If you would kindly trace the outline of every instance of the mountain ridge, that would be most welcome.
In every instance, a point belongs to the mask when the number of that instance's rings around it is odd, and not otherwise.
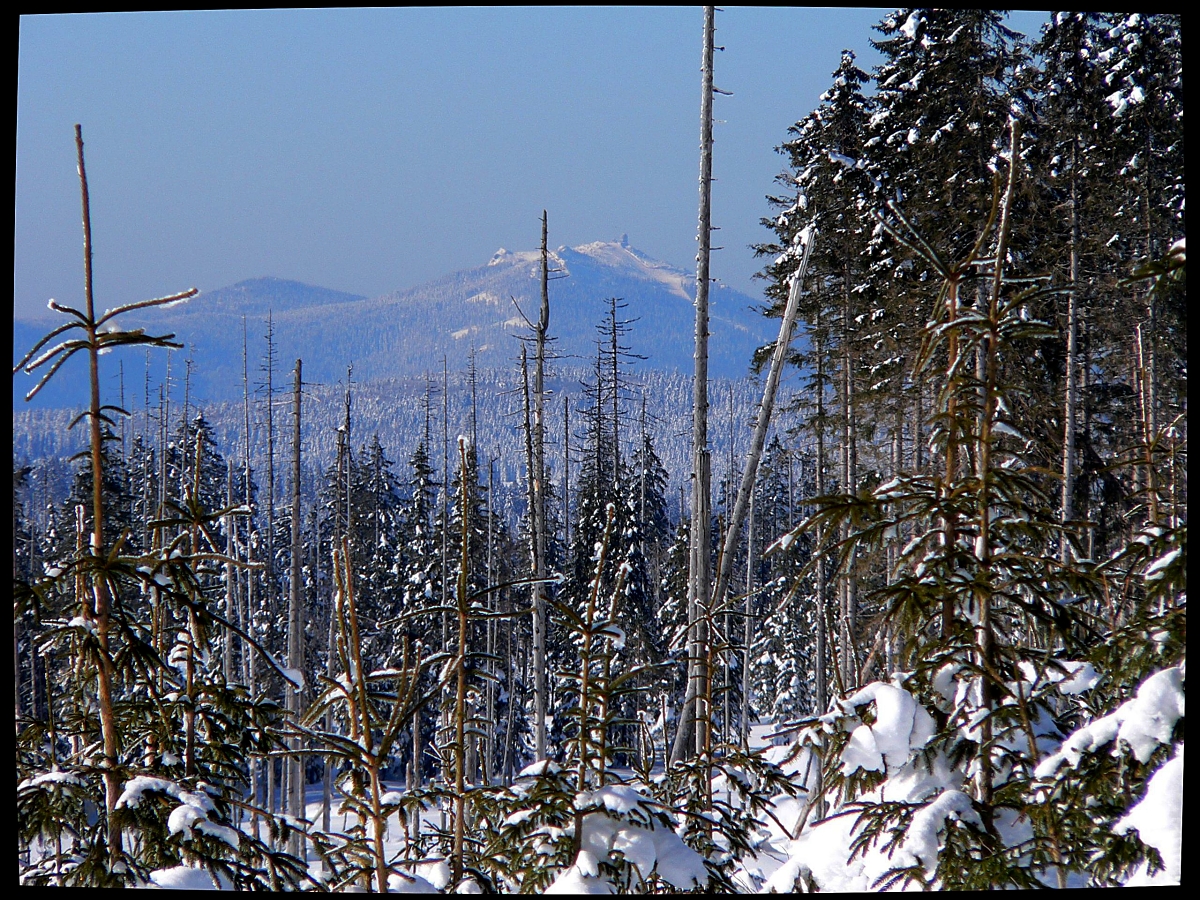
[[[246,322],[249,368],[256,368],[264,353],[265,317],[271,312],[277,358],[276,378],[281,384],[296,357],[303,360],[305,380],[331,383],[343,378],[350,363],[357,381],[410,377],[441,370],[444,357],[453,369],[465,368],[473,353],[477,368],[514,367],[521,335],[529,333],[525,317],[535,318],[540,299],[540,251],[500,249],[486,262],[405,288],[370,297],[271,276],[248,279],[202,294],[181,306],[138,311],[135,325],[153,333],[173,332],[194,359],[189,387],[199,397],[220,401],[242,396],[242,320]],[[559,357],[584,366],[595,357],[595,327],[608,313],[608,298],[620,298],[625,305],[617,314],[631,323],[623,343],[648,359],[632,361],[631,368],[691,372],[694,340],[694,275],[632,247],[625,237],[550,250],[550,332]],[[756,311],[753,299],[715,281],[710,289],[710,369],[714,378],[745,375],[754,349],[774,337],[771,325]],[[42,322],[14,320],[14,363],[44,331]],[[74,390],[50,390],[43,406],[78,404]],[[14,380],[14,404],[34,382],[24,377]],[[165,361],[152,359],[150,381],[161,380]],[[135,373],[145,369],[144,352],[125,365]]]

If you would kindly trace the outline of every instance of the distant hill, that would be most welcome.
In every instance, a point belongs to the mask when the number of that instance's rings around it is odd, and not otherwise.
[[[362,301],[363,296],[273,277],[262,277],[203,293],[198,298],[168,309],[138,311],[127,317],[127,324],[154,334],[173,333],[194,355],[195,391],[209,399],[231,399],[242,392],[242,317],[246,317],[252,380],[262,351],[262,324],[271,310],[275,316]],[[86,368],[82,354],[77,354],[35,398],[34,404],[42,409],[86,404]],[[139,397],[144,389],[146,354],[142,351],[115,351],[104,366],[106,402],[115,402],[120,396],[118,359],[123,361],[126,398]],[[14,320],[14,364],[51,328],[63,322],[51,312],[35,320]],[[14,408],[25,408],[24,396],[36,383],[37,379],[21,374],[13,379]],[[162,350],[151,353],[150,381],[156,385],[165,375],[165,356]],[[184,368],[176,362],[171,373],[173,384],[182,385]]]
[[[246,320],[251,381],[261,380],[258,370],[265,351],[265,319],[272,312],[277,352],[276,382],[285,382],[296,358],[303,358],[305,381],[331,383],[344,379],[347,365],[353,363],[356,382],[409,378],[441,370],[444,355],[452,372],[465,368],[473,346],[480,369],[512,368],[519,352],[517,336],[529,330],[521,315],[536,317],[540,293],[538,252],[498,250],[487,263],[374,299],[276,278],[253,279],[212,291],[170,309],[137,312],[131,322],[153,333],[174,333],[189,349],[173,354],[171,377],[177,394],[184,384],[181,357],[193,356],[189,390],[194,398],[214,401],[238,399],[242,393],[243,315]],[[565,365],[586,366],[595,354],[595,327],[605,315],[609,296],[629,304],[620,314],[633,322],[625,344],[647,358],[637,369],[690,373],[693,365],[694,275],[635,249],[622,239],[560,248],[550,253],[550,332]],[[753,309],[754,300],[717,282],[711,287],[710,370],[712,377],[740,378],[746,372],[753,350],[774,337],[775,327]],[[73,372],[68,368],[38,406],[81,405],[84,396],[83,365]],[[145,351],[113,356],[123,359],[126,397],[141,397],[145,387]],[[43,323],[14,322],[14,363],[45,330]],[[156,395],[165,367],[164,353],[153,353],[149,380]],[[32,378],[14,378],[14,404],[34,384]],[[116,399],[118,365],[108,365],[108,396]]]
[[[273,277],[264,277],[241,281],[236,284],[205,293],[202,308],[205,315],[210,313],[255,316],[266,316],[272,309],[277,315],[300,309],[356,302],[367,299],[363,296]]]

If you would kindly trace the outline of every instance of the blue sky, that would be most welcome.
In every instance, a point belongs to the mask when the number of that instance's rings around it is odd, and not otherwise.
[[[214,289],[247,278],[272,275],[373,296],[486,262],[498,247],[532,249],[538,243],[540,210],[548,209],[551,246],[614,239],[627,232],[633,246],[687,269],[694,265],[697,197],[701,23],[700,8],[537,7],[183,12],[21,16],[18,79],[14,315],[44,312],[47,298],[76,303],[82,295],[81,235],[72,125],[82,123],[92,203],[97,303],[101,308],[191,287]],[[867,70],[879,59],[868,43],[884,8],[731,8],[717,14],[716,85],[734,93],[715,102],[714,196],[715,277],[758,298],[752,244],[768,236],[758,223],[783,161],[774,150],[791,124],[815,107],[844,48],[853,49]],[[1035,34],[1045,13],[1013,13],[1012,26]]]

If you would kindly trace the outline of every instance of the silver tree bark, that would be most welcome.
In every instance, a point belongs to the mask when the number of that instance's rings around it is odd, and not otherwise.
[[[775,399],[787,349],[791,342],[797,316],[802,285],[815,235],[814,231],[807,231],[802,259],[796,273],[792,277],[788,298],[771,362],[745,468],[724,541],[716,587],[713,596],[713,607],[719,607],[727,592],[733,566],[734,555],[756,478],[762,452],[773,411]]]
[[[697,705],[703,702],[703,661],[704,625],[701,609],[707,607],[709,587],[710,536],[709,505],[707,430],[708,406],[708,305],[711,222],[713,57],[714,7],[708,6],[704,8],[702,71],[698,245],[697,261],[693,406],[693,473],[691,527],[689,537],[688,616],[689,625],[687,687],[671,756],[672,763],[691,754],[693,737],[699,738],[694,748],[703,746],[704,733],[693,735],[691,726],[697,719]],[[702,733],[704,726],[697,723]]]
[[[546,676],[545,649],[547,628],[546,615],[547,587],[545,583],[546,531],[544,427],[544,369],[547,333],[549,320],[547,228],[547,214],[543,209],[541,243],[541,299],[539,316],[535,329],[535,364],[533,394],[533,470],[530,475],[533,487],[534,515],[534,574],[539,582],[535,585],[534,628],[535,752],[538,760],[545,759]]]
[[[288,616],[288,666],[296,672],[303,670],[303,645],[301,599],[301,535],[300,520],[301,404],[302,362],[298,359],[295,366],[293,396],[293,449],[292,472],[291,547],[291,571]],[[297,818],[304,817],[304,779],[300,737],[291,740],[293,755],[289,761],[290,813]],[[287,708],[298,718],[300,711],[300,686],[294,682],[289,684],[287,691]],[[289,843],[291,852],[297,856],[302,852],[300,832],[293,831]]]

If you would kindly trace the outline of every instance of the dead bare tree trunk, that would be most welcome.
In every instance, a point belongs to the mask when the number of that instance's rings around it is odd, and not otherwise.
[[[247,509],[252,509],[251,476],[251,425],[248,380],[248,336],[246,319],[243,315],[243,404],[245,439],[243,467],[244,471],[244,496]],[[253,630],[255,570],[247,567],[245,579],[245,595],[240,624],[244,632],[249,633]],[[252,755],[249,760],[250,790],[253,802],[252,825],[255,838],[259,836],[259,821],[257,809],[260,802],[259,791],[259,772],[261,761]],[[240,643],[241,653],[242,676],[252,697],[256,688],[255,666],[256,661],[244,637]],[[253,563],[253,518],[248,520],[248,532],[245,552],[247,563]]]
[[[456,672],[456,688],[454,708],[454,809],[453,850],[451,860],[451,883],[457,886],[464,876],[465,798],[465,749],[467,709],[467,667],[466,662],[469,614],[468,585],[470,560],[469,553],[469,515],[468,466],[465,438],[459,437],[461,483],[460,511],[461,531],[460,567],[457,580],[456,603],[458,627],[454,661]]]
[[[1064,529],[1061,537],[1060,558],[1063,565],[1070,562],[1071,550],[1066,531],[1067,523],[1074,518],[1073,504],[1075,475],[1077,395],[1078,268],[1078,250],[1079,234],[1077,172],[1078,139],[1072,144],[1072,164],[1070,188],[1070,223],[1069,284],[1067,318],[1066,377],[1064,408],[1063,478],[1061,501],[1061,521]]]
[[[816,714],[822,714],[828,709],[829,697],[827,674],[828,642],[827,623],[827,588],[824,555],[825,525],[818,525],[815,538],[819,556],[815,569],[817,616],[816,655]],[[815,325],[817,405],[816,412],[816,445],[815,490],[818,497],[824,496],[826,492],[825,477],[825,420],[824,395],[825,391],[824,370],[825,363],[823,333],[821,327],[821,310],[818,304]]]
[[[756,479],[765,439],[773,412],[775,397],[787,350],[791,341],[798,310],[802,284],[815,235],[810,230],[804,238],[804,252],[798,270],[793,276],[788,299],[771,363],[745,468],[725,537],[716,586],[713,596],[713,607],[719,607],[725,598],[733,567],[734,553]]]
[[[229,623],[235,622],[235,605],[237,601],[235,578],[235,570],[232,562],[235,552],[235,520],[231,512],[225,515],[226,541],[226,554],[228,558],[225,564],[225,605],[224,614]],[[234,678],[234,632],[228,625],[223,630],[223,641],[222,672],[225,682],[229,684]],[[226,507],[233,508],[233,479],[234,463],[232,453],[227,461]]]
[[[287,692],[288,710],[298,719],[300,712],[300,696],[303,667],[303,643],[301,597],[301,503],[300,492],[301,458],[301,405],[302,361],[297,359],[294,373],[293,406],[294,410],[293,433],[291,536],[291,577],[288,616],[288,664],[295,680],[289,684]],[[289,812],[298,819],[304,817],[304,788],[303,763],[300,753],[302,740],[297,736],[291,740],[293,755],[289,760],[291,774],[289,782],[291,799]],[[290,840],[290,851],[298,857],[302,851],[302,834],[293,830]]]
[[[695,310],[695,336],[693,400],[693,447],[692,517],[689,540],[688,613],[689,626],[687,687],[671,756],[672,763],[681,760],[705,744],[704,724],[698,721],[698,706],[703,703],[705,642],[703,610],[708,608],[711,526],[709,519],[710,491],[708,476],[710,463],[707,436],[708,403],[709,271],[711,240],[712,123],[714,7],[706,6],[704,12],[702,71],[698,244]]]
[[[273,616],[278,615],[277,594],[277,583],[275,575],[275,465],[273,416],[274,402],[273,373],[275,358],[275,349],[273,337],[273,311],[269,310],[267,326],[266,394],[267,444],[267,516],[265,588],[266,592],[265,603],[268,613]],[[276,768],[275,759],[268,756],[266,760],[266,801],[268,809],[274,814],[277,796],[275,772]],[[274,837],[270,840],[274,848]]]
[[[21,730],[20,723],[22,714],[21,695],[21,676],[19,656],[19,636],[21,620],[19,616],[14,622],[14,678],[15,700],[15,732],[18,736]],[[16,505],[14,502],[13,513],[13,574],[15,583],[19,575],[17,545],[18,525],[16,511]],[[37,670],[31,666],[31,683]],[[31,689],[31,698],[35,694]]]
[[[543,209],[541,243],[541,299],[539,316],[535,329],[535,364],[533,394],[533,468],[530,477],[533,484],[534,544],[534,575],[538,580],[534,587],[533,633],[535,713],[535,752],[538,760],[545,759],[546,669],[545,650],[547,634],[546,608],[547,594],[545,557],[547,540],[546,531],[545,474],[544,368],[549,314],[548,281],[547,216]]]
[[[570,439],[569,416],[569,399],[564,395],[563,400],[563,459],[564,463],[562,485],[562,507],[564,526],[564,547],[570,547],[570,454],[569,443]]]
[[[749,751],[750,724],[749,720],[751,683],[750,670],[751,651],[753,628],[751,620],[755,554],[754,541],[754,493],[751,489],[749,504],[747,534],[746,596],[744,601],[743,618],[742,692],[741,713],[741,743],[743,750]]]
[[[529,544],[531,570],[536,573],[539,568],[539,562],[536,507],[535,472],[536,463],[531,415],[532,401],[530,389],[526,346],[522,344],[520,357],[522,382],[523,416],[527,478],[527,501],[529,505],[529,523],[530,527]],[[544,665],[539,666],[538,662],[544,662],[544,608],[541,603],[540,585],[532,585],[533,602],[534,714],[535,753],[540,761],[545,758],[545,690]]]

